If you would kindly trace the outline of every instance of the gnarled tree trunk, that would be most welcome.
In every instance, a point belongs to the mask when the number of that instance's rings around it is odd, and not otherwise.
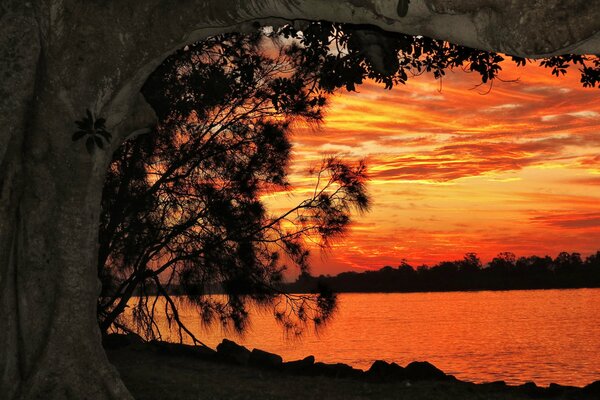
[[[0,301],[2,325],[0,332],[0,351],[1,369],[0,392],[3,398],[43,399],[128,398],[129,394],[101,348],[95,313],[98,284],[94,267],[99,203],[105,171],[110,153],[103,151],[87,154],[83,143],[72,143],[71,136],[75,130],[74,120],[83,117],[86,107],[94,109],[96,94],[88,89],[75,89],[78,84],[83,88],[87,71],[73,71],[61,47],[53,48],[50,43],[54,35],[45,36],[42,24],[50,22],[40,12],[15,1],[0,23],[1,57],[2,71],[9,76],[2,86],[2,148],[0,175],[1,190],[0,227]]]
[[[146,125],[151,114],[139,99],[139,91],[146,77],[173,50],[203,37],[227,31],[250,29],[252,22],[266,23],[324,19],[335,21],[377,25],[385,29],[452,40],[460,44],[530,56],[566,52],[600,53],[599,12],[592,2],[577,0],[552,0],[536,3],[499,0],[411,0],[407,15],[399,17],[397,2],[386,0],[245,0],[225,1],[109,0],[101,1],[79,0],[4,0],[0,5],[0,321],[0,393],[3,399],[126,399],[131,397],[104,355],[95,316],[96,298],[99,290],[96,272],[98,221],[103,178],[112,151],[132,132]],[[115,137],[108,148],[88,154],[82,141],[71,141],[75,121],[83,118],[87,109],[107,119],[107,127]]]

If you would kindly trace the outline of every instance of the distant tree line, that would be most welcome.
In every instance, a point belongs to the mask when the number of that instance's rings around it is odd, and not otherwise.
[[[517,258],[512,252],[502,252],[485,266],[475,253],[467,253],[462,260],[441,262],[433,266],[422,265],[415,268],[403,260],[398,267],[386,266],[376,271],[354,272],[344,272],[334,276],[312,276],[307,273],[301,274],[295,282],[286,285],[286,290],[293,293],[301,293],[314,291],[322,287],[327,287],[335,292],[408,292],[441,291],[501,290],[600,287],[600,250],[584,259],[577,253],[561,252],[556,258],[535,256]]]

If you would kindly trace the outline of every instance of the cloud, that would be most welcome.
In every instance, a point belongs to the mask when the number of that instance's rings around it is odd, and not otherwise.
[[[550,86],[527,86],[520,90],[525,92],[534,93],[540,93],[549,95],[556,94],[560,94],[564,95],[572,92],[572,88],[562,87],[554,85]]]
[[[507,143],[483,141],[477,142],[473,141],[440,146],[431,150],[393,157],[372,157],[370,161],[373,166],[371,171],[372,177],[380,179],[411,180],[421,180],[425,179],[441,181],[447,181],[495,172],[518,171],[525,167],[539,165],[552,161],[561,160],[568,160],[572,158],[563,153],[564,148],[579,141],[577,137],[566,136],[541,140]]]
[[[550,213],[543,215],[531,217],[532,222],[556,228],[567,229],[579,229],[596,228],[600,231],[600,212],[590,213],[576,213]]]
[[[302,172],[326,154],[340,152],[348,159],[367,158],[371,180],[370,187],[374,202],[371,214],[362,217],[346,238],[336,242],[328,260],[321,262],[316,270],[323,272],[355,268],[379,268],[385,264],[397,265],[403,257],[415,265],[459,258],[467,251],[475,251],[486,261],[502,251],[512,251],[519,255],[554,254],[564,251],[596,252],[600,239],[600,132],[597,127],[600,115],[597,91],[582,88],[576,72],[559,79],[534,66],[522,69],[503,64],[502,78],[506,81],[520,79],[516,82],[496,82],[488,95],[481,95],[471,88],[478,82],[474,74],[450,73],[444,78],[441,94],[439,82],[425,74],[389,91],[370,81],[359,87],[359,92],[333,96],[320,130],[305,126],[297,130],[292,139],[295,143],[294,182],[310,186],[310,181]]]
[[[573,117],[591,119],[596,119],[600,118],[600,113],[596,112],[597,111],[585,110],[581,110],[583,111],[572,112],[567,114]]]
[[[516,197],[511,201],[516,202],[523,202],[529,204],[538,204],[547,206],[549,205],[556,209],[566,209],[593,210],[598,209],[598,205],[600,204],[600,193],[596,192],[592,192],[588,195],[578,194],[573,194],[565,193],[566,191],[562,186],[556,187],[548,188],[548,192],[521,192],[517,191],[512,194]],[[556,191],[554,193],[550,191]]]
[[[589,176],[585,177],[576,177],[563,180],[563,182],[570,184],[597,186],[600,186],[600,176]]]
[[[492,113],[509,111],[512,110],[523,107],[523,105],[518,103],[505,103],[507,104],[502,104],[494,106],[491,106],[482,110],[484,112]]]
[[[445,97],[444,97],[443,93],[439,92],[436,94],[425,94],[417,92],[411,92],[410,94],[410,98],[419,101],[444,101]]]
[[[562,115],[550,114],[549,115],[545,115],[541,116],[540,120],[543,122],[549,122],[554,121],[560,118],[561,116]]]
[[[600,155],[593,155],[589,156],[585,156],[581,158],[580,164],[585,167],[589,167],[600,166]]]
[[[592,110],[583,110],[579,111],[569,112],[562,114],[549,114],[541,116],[540,120],[543,122],[550,122],[559,120],[563,120],[570,117],[573,118],[579,118],[586,119],[595,120],[600,118],[600,113]]]

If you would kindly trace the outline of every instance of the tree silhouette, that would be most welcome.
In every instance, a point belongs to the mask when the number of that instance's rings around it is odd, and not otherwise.
[[[314,169],[315,185],[311,195],[282,215],[270,215],[260,197],[264,193],[289,189],[287,173],[290,155],[289,129],[294,122],[318,123],[326,97],[313,87],[316,79],[313,71],[300,64],[302,60],[291,55],[296,49],[269,40],[259,33],[253,35],[230,34],[212,38],[178,52],[166,61],[147,83],[144,93],[161,117],[161,123],[153,134],[134,137],[117,151],[110,166],[103,195],[98,272],[103,285],[98,304],[98,319],[103,332],[112,328],[127,330],[134,328],[121,315],[135,293],[133,319],[138,328],[150,339],[162,336],[155,319],[157,303],[155,296],[164,297],[166,318],[175,323],[182,341],[184,333],[196,343],[200,342],[185,325],[178,312],[179,302],[173,294],[182,294],[199,312],[204,322],[232,323],[235,329],[242,330],[247,320],[249,302],[273,306],[276,318],[287,328],[298,331],[300,325],[309,320],[321,323],[330,316],[335,306],[335,296],[326,290],[314,295],[296,296],[282,293],[278,287],[287,263],[295,264],[302,271],[309,271],[307,241],[323,245],[344,232],[349,223],[351,210],[365,211],[370,203],[365,190],[366,168],[362,162],[352,166],[330,156]],[[207,295],[223,292],[227,297]]]
[[[481,260],[478,257],[476,253],[469,252],[465,254],[463,260],[458,263],[459,267],[459,271],[464,274],[475,274],[481,270],[482,266]]]
[[[600,287],[600,251],[582,260],[579,253],[562,252],[553,260],[550,256],[541,257],[537,256],[521,257],[517,260],[513,253],[503,252],[491,260],[487,265],[483,265],[475,253],[467,253],[462,260],[440,262],[432,266],[422,265],[416,269],[404,261],[397,267],[386,266],[376,271],[367,271],[362,273],[346,272],[332,277],[326,276],[315,277],[305,274],[287,287],[289,291],[298,292],[311,291],[319,285],[326,285],[338,292],[409,292],[432,291],[493,290]]]
[[[410,77],[429,72],[437,79],[443,78],[448,70],[458,68],[480,75],[481,84],[487,84],[491,86],[502,70],[501,62],[509,61],[522,68],[532,61],[531,59],[475,49],[423,36],[415,36],[384,31],[372,26],[344,24],[320,21],[307,24],[301,31],[289,25],[276,30],[273,34],[299,40],[302,46],[298,51],[297,56],[303,59],[306,66],[318,71],[318,86],[329,93],[341,87],[353,92],[366,79],[372,79],[390,89],[400,84],[405,84]],[[600,58],[596,55],[580,55],[566,54],[542,59],[540,65],[550,70],[552,74],[558,77],[565,75],[572,67],[578,68],[580,75],[580,81],[584,87],[596,87],[600,82]]]

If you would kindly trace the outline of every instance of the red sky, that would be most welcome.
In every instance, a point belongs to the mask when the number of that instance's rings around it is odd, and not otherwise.
[[[292,183],[301,188],[308,183],[306,172],[326,155],[336,154],[348,159],[367,158],[371,178],[369,185],[374,204],[370,213],[356,217],[350,232],[324,256],[317,251],[313,257],[313,274],[333,274],[347,270],[378,269],[385,265],[397,266],[403,258],[413,265],[461,258],[465,252],[475,252],[486,262],[502,251],[512,251],[518,255],[555,255],[561,251],[578,251],[585,255],[600,249],[600,106],[597,89],[582,89],[576,69],[559,79],[533,64],[520,69],[506,63],[501,76],[506,82],[496,81],[489,94],[483,94],[489,87],[472,88],[478,83],[477,76],[460,71],[447,74],[440,91],[440,82],[426,75],[410,79],[407,85],[387,91],[372,82],[360,86],[357,93],[344,92],[332,97],[324,122],[318,129],[300,126],[295,128]],[[267,198],[273,208],[283,207],[295,198],[286,193]]]

